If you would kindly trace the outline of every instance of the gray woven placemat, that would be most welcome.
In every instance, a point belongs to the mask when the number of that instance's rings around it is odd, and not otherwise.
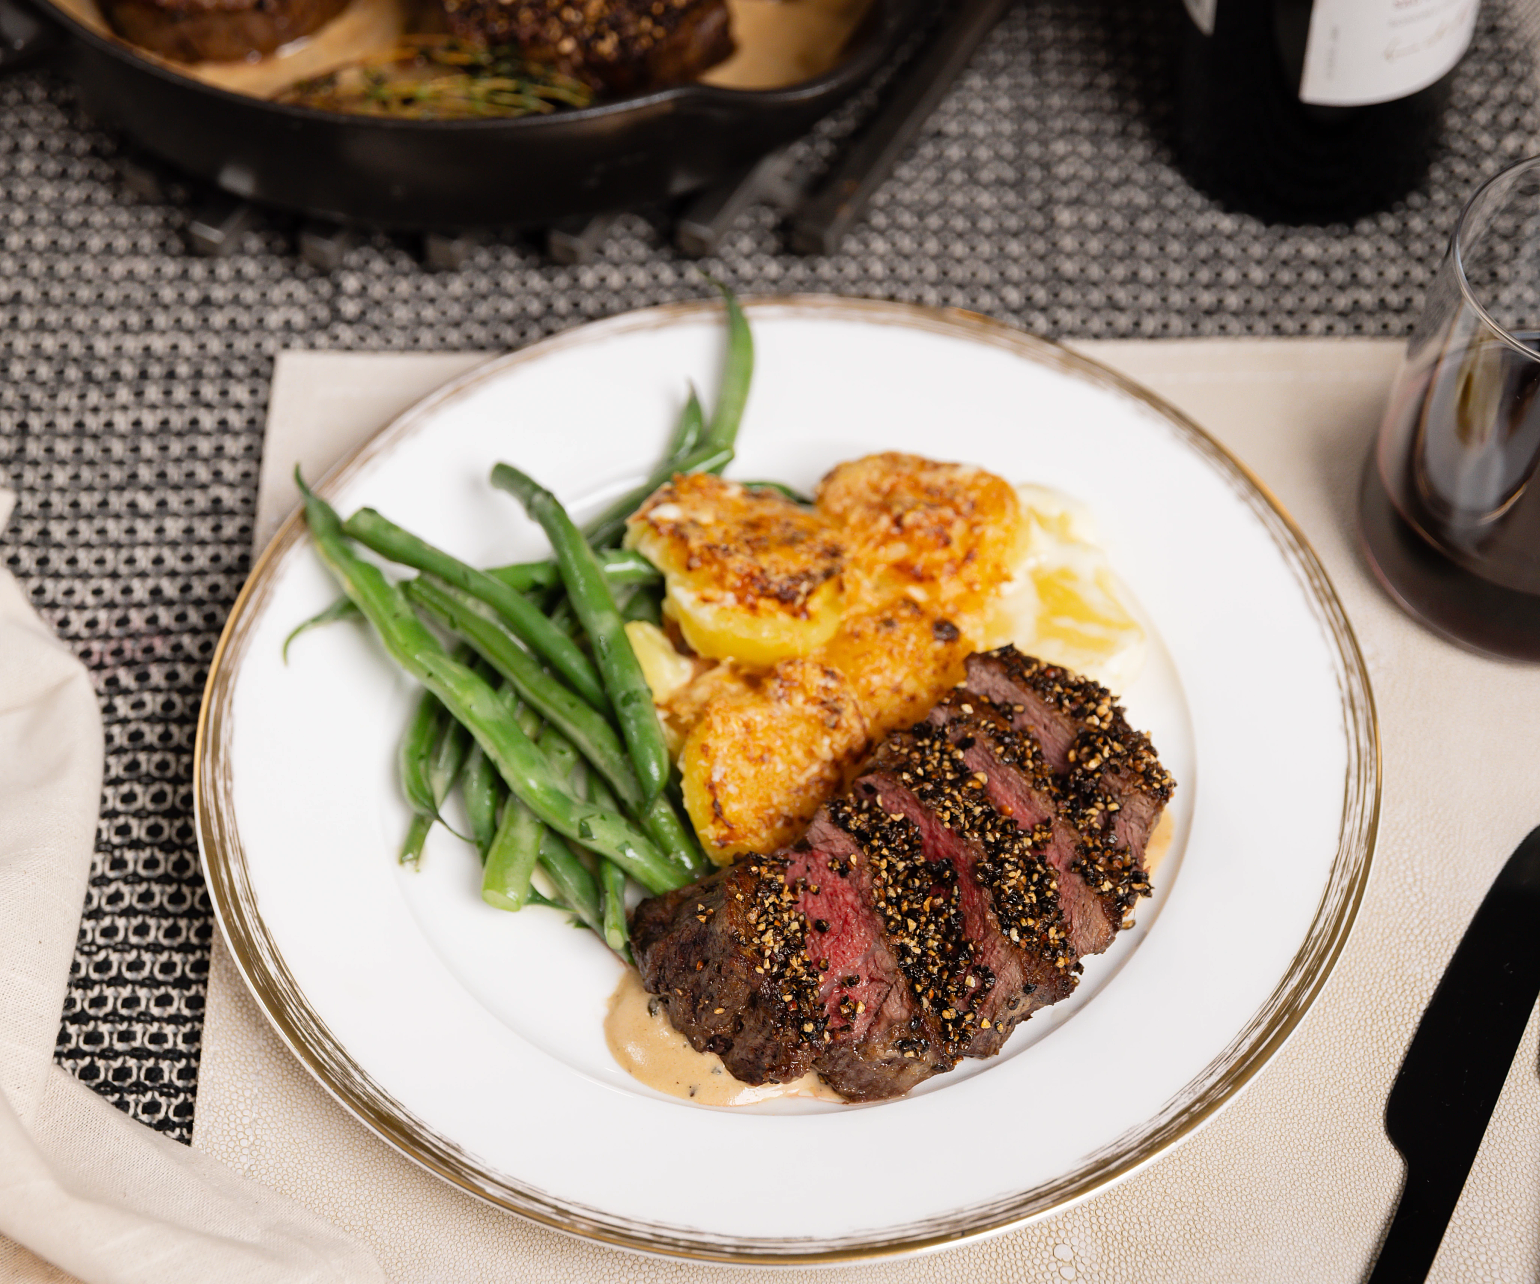
[[[641,218],[622,218],[592,266],[558,268],[515,239],[480,246],[462,270],[430,274],[398,240],[368,239],[329,278],[300,263],[278,225],[255,231],[230,259],[197,259],[182,247],[186,208],[136,200],[115,173],[111,140],[79,117],[70,87],[45,72],[0,80],[0,475],[21,493],[3,553],[45,617],[89,664],[101,696],[108,752],[97,853],[57,1054],[59,1061],[129,1113],[183,1139],[190,1135],[211,921],[191,824],[191,748],[200,693],[218,631],[245,575],[272,354],[285,347],[504,350],[590,318],[704,292],[700,278]],[[773,214],[757,210],[704,267],[745,292],[826,291],[972,308],[1054,337],[1404,334],[1412,324],[1460,203],[1481,179],[1538,147],[1530,12],[1487,0],[1474,46],[1459,75],[1445,144],[1426,187],[1393,211],[1349,227],[1286,230],[1222,212],[1187,186],[1169,160],[1170,38],[1175,6],[1088,0],[1025,0],[1003,21],[838,257],[809,261],[782,253]]]

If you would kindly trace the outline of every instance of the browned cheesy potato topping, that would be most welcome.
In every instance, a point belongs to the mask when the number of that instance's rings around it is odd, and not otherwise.
[[[990,604],[1021,560],[1025,524],[1013,486],[980,468],[886,452],[840,465],[822,481],[811,510],[768,488],[749,487],[706,474],[681,475],[655,492],[629,522],[626,542],[665,572],[665,636],[645,625],[629,626],[678,755],[687,811],[709,853],[724,864],[745,851],[770,851],[795,839],[821,804],[841,788],[870,745],[893,728],[915,721],[962,675],[962,660],[984,643]]]

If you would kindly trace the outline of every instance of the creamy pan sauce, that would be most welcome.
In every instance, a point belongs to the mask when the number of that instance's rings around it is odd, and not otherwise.
[[[662,1005],[643,988],[637,971],[628,967],[610,1000],[605,1026],[607,1043],[618,1064],[639,1081],[656,1090],[706,1106],[744,1106],[775,1097],[794,1096],[839,1102],[845,1101],[812,1072],[788,1084],[746,1085],[729,1074],[717,1055],[697,1052],[669,1021]],[[1164,811],[1146,846],[1146,865],[1152,877],[1169,851],[1175,828],[1170,810]]]
[[[871,4],[871,0],[728,0],[739,51],[701,78],[707,83],[728,88],[761,89],[784,87],[821,75],[837,64],[844,45]],[[139,56],[221,89],[267,98],[299,80],[321,75],[366,56],[393,50],[406,26],[403,0],[354,0],[345,11],[318,32],[254,61],[187,64],[172,62],[132,45]],[[94,0],[53,0],[54,4],[99,34],[114,38]]]
[[[728,0],[738,50],[732,57],[702,75],[702,83],[738,89],[772,89],[796,84],[823,74],[836,66],[847,42],[870,7],[872,0]]]
[[[653,1089],[703,1105],[744,1106],[775,1097],[794,1096],[839,1102],[844,1100],[812,1072],[788,1084],[747,1085],[731,1076],[715,1054],[697,1052],[670,1023],[661,1004],[643,989],[638,973],[629,967],[611,998],[605,1028],[607,1042],[617,1062],[631,1075]]]

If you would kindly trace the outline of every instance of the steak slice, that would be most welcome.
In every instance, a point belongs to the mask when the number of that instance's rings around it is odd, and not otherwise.
[[[809,958],[820,979],[827,1037],[813,1064],[827,1083],[849,1100],[868,1101],[896,1096],[954,1065],[938,1013],[918,995],[912,977],[925,969],[905,946],[903,933],[890,937],[889,926],[896,914],[892,883],[924,860],[918,833],[906,821],[887,815],[863,799],[837,799],[818,812],[805,839],[790,852],[790,864],[800,896],[799,904],[811,927],[807,935]]]
[[[101,0],[102,13],[116,34],[167,59],[187,63],[206,61],[238,61],[261,56],[319,29],[344,9],[349,0]]]
[[[1090,886],[1122,915],[1128,912],[1139,897],[1151,894],[1144,858],[1147,843],[1174,788],[1174,780],[1160,763],[1147,736],[1128,727],[1117,709],[1119,725],[1110,730],[1088,729],[1082,732],[1069,752],[1070,768],[1064,787],[1067,811],[1085,840],[1082,872]]]
[[[1105,950],[1137,895],[1149,893],[1142,860],[1145,842],[1173,786],[1146,738],[1132,731],[1105,689],[1007,649],[968,661],[969,682],[939,702],[924,722],[882,741],[848,792],[818,810],[804,839],[774,856],[751,855],[694,886],[643,901],[632,917],[632,942],[645,987],[663,998],[671,1021],[698,1050],[716,1052],[732,1075],[750,1084],[789,1081],[812,1069],[851,1101],[896,1097],[965,1057],[993,1056],[1020,1020],[1075,990],[1082,954]]]
[[[1122,709],[1104,686],[1006,647],[968,657],[966,687],[1009,712],[1013,727],[1034,733],[1064,798],[1064,810],[1082,839],[1078,871],[1118,923],[1139,897],[1151,893],[1143,859],[1147,841],[1173,791],[1174,781],[1161,765],[1149,738],[1128,725]]]
[[[938,984],[936,998],[956,1015],[950,1038],[958,1056],[987,1057],[997,1052],[1015,1025],[1037,1008],[1065,997],[1074,988],[1076,960],[1058,902],[1057,881],[1044,847],[1047,835],[1025,830],[995,807],[981,781],[942,728],[923,722],[906,733],[888,737],[854,786],[886,811],[904,814],[921,833],[925,857],[938,869],[932,878],[953,897],[965,943],[944,989]]]
[[[642,901],[632,917],[631,934],[633,950],[645,989],[663,998],[671,1022],[697,1050],[717,1053],[730,1073],[744,1083],[787,1082],[807,1072],[826,1023],[818,996],[818,980],[809,971],[804,939],[805,920],[796,906],[797,895],[788,884],[786,858],[750,856],[694,885]]]
[[[1109,728],[1115,713],[1121,721],[1121,710],[1116,708],[1107,689],[1091,680],[1024,654],[1008,645],[991,652],[976,653],[967,659],[965,686],[970,691],[986,696],[1011,715],[1014,726],[1034,732],[1047,764],[1055,776],[1061,778],[1069,771],[1071,749],[1082,730]]]
[[[1060,910],[1068,926],[1070,946],[1077,957],[1100,953],[1110,945],[1122,916],[1113,916],[1078,871],[1084,859],[1082,838],[1064,813],[1061,795],[1032,731],[1015,729],[1007,715],[988,698],[954,690],[930,712],[929,722],[944,727],[949,738],[961,752],[969,769],[982,778],[993,806],[1032,834],[1033,845],[1052,868]],[[1011,905],[1009,887],[993,892],[997,914],[1004,923],[1008,915],[1034,917],[1035,905]]]
[[[660,88],[688,81],[731,55],[735,49],[726,0],[532,0],[440,0],[449,30],[457,36],[488,46],[516,45],[532,60],[544,63],[613,95]]]

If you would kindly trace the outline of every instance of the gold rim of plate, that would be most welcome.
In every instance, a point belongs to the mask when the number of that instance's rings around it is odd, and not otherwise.
[[[1196,423],[1143,387],[1091,359],[976,313],[890,302],[817,296],[745,300],[749,312],[780,317],[797,314],[911,328],[974,340],[1133,398],[1166,419],[1178,438],[1222,475],[1262,524],[1296,578],[1333,649],[1347,743],[1347,772],[1338,847],[1329,878],[1303,944],[1268,1000],[1225,1049],[1154,1117],[1056,1179],[997,1201],[893,1230],[816,1243],[794,1238],[752,1239],[718,1237],[623,1219],[540,1191],[485,1169],[473,1156],[417,1119],[381,1090],[310,1007],[260,918],[235,822],[230,773],[231,701],[244,645],[273,586],[277,566],[306,533],[298,511],[290,516],[258,559],[229,616],[213,658],[200,713],[194,755],[195,817],[203,865],[215,913],[236,966],[264,1013],[297,1058],[347,1110],[400,1153],[472,1195],[555,1229],[617,1247],[703,1261],[761,1266],[831,1264],[916,1252],[1008,1229],[1086,1198],[1142,1167],[1212,1117],[1261,1069],[1300,1022],[1332,970],[1357,915],[1372,860],[1380,804],[1381,764],[1375,704],[1358,642],[1324,569],[1299,528],[1264,484]],[[641,310],[564,332],[474,369],[420,402],[342,461],[314,489],[332,496],[356,471],[420,429],[442,404],[514,367],[563,349],[718,313],[715,301],[690,301]]]

